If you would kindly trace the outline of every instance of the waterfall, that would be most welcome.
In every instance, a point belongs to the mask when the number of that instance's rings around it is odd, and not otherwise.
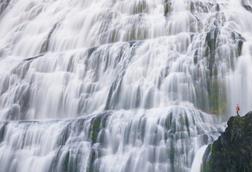
[[[201,172],[201,167],[203,159],[204,154],[207,148],[207,145],[205,145],[201,147],[198,151],[195,156],[195,158],[193,162],[193,164],[191,168],[191,172]]]
[[[92,116],[82,117],[77,119],[45,121],[27,121],[5,122],[1,123],[0,129],[1,133],[0,160],[1,167],[0,172],[13,171],[27,172],[38,171],[51,171],[55,172],[72,171],[76,172],[91,171],[109,171],[113,172],[122,171],[130,171],[134,172],[143,171],[189,171],[192,163],[192,158],[200,145],[206,144],[214,140],[219,134],[221,126],[216,127],[215,122],[210,115],[197,112],[191,109],[175,106],[167,109],[156,109],[134,113],[125,111],[109,112]]]
[[[252,31],[251,33],[252,25],[249,19],[252,15],[251,10],[249,10],[249,6],[251,9],[251,1],[247,1],[243,0],[239,5],[236,1],[232,2],[235,3],[230,8],[229,12],[236,22],[237,23],[235,27],[237,27],[236,29],[241,33],[246,41],[243,46],[242,53],[237,62],[236,66],[236,70],[232,71],[227,77],[228,77],[227,81],[228,81],[227,87],[229,92],[230,92],[230,98],[229,98],[231,106],[234,107],[237,103],[240,104],[242,113],[243,114],[251,110],[252,106],[251,101],[252,101],[249,95],[251,94],[252,86],[252,81],[250,77],[252,72],[250,66],[252,63],[251,56],[251,52],[252,44],[251,39]],[[236,9],[235,10],[234,5],[236,5]],[[248,16],[246,17],[244,19],[244,16]]]
[[[223,129],[226,118],[232,115],[236,104],[241,104],[242,113],[252,109],[251,96],[252,92],[251,67],[252,25],[250,21],[252,14],[251,0],[0,0],[0,153],[0,172],[137,172],[141,171],[152,172],[189,172],[200,167],[199,163],[204,151],[201,146],[209,144],[215,140]]]

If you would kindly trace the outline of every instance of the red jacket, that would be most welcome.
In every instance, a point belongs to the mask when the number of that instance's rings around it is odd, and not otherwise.
[[[239,112],[240,110],[240,108],[238,104],[236,107],[236,112]]]

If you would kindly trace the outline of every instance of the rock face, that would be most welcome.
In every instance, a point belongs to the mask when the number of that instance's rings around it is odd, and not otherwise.
[[[252,9],[251,4],[252,4],[251,0],[242,0],[242,4],[244,7],[246,9],[251,12],[252,12]]]
[[[220,137],[213,144],[209,146],[204,156],[204,161],[203,165],[202,172],[252,172],[252,112],[250,112],[243,117],[231,117],[228,122],[228,126],[224,133],[222,133]]]

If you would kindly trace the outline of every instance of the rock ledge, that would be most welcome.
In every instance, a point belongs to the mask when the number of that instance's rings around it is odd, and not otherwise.
[[[252,172],[252,112],[248,112],[244,117],[235,116],[237,117],[231,117],[228,122],[228,126],[225,131],[213,144],[209,146],[204,156],[203,164],[201,172]]]

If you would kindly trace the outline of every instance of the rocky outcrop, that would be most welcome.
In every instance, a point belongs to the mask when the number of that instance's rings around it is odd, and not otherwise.
[[[252,4],[251,0],[242,0],[242,4],[245,9],[251,12],[252,12],[252,8],[251,4]]]
[[[1,15],[3,11],[7,8],[10,2],[10,0],[0,0],[0,15]]]
[[[228,122],[228,126],[225,131],[213,144],[209,146],[204,156],[204,161],[202,169],[202,172],[252,172],[252,112],[250,112],[243,117],[235,116],[237,117],[231,117]]]

